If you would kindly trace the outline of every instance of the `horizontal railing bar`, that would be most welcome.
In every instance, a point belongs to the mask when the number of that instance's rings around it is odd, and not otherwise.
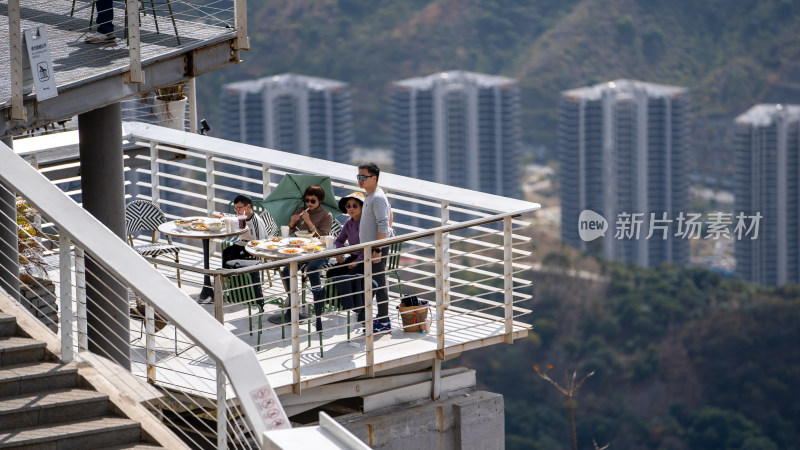
[[[306,156],[209,137],[136,122],[125,122],[123,135],[127,138],[130,136],[169,144],[180,147],[190,148],[210,154],[250,161],[257,164],[268,164],[272,167],[279,167],[288,169],[302,167],[308,172],[315,172],[335,178],[347,180],[353,178],[355,174],[352,165],[320,160]],[[381,186],[392,192],[400,192],[413,195],[421,195],[448,201],[448,203],[480,208],[491,211],[513,211],[519,213],[540,209],[540,204],[490,194],[476,195],[474,191],[393,174],[385,173],[380,176]],[[409,191],[410,186],[418,191]]]

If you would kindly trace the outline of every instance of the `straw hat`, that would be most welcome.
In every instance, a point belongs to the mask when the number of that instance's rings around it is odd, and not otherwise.
[[[354,191],[347,195],[342,197],[339,201],[338,206],[340,211],[346,214],[347,212],[345,207],[347,200],[351,198],[359,201],[362,206],[364,205],[365,197],[363,193]]]

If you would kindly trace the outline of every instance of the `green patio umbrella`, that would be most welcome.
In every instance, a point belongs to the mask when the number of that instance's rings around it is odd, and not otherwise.
[[[288,224],[292,214],[299,206],[304,206],[303,195],[307,187],[313,185],[319,185],[325,193],[325,198],[321,206],[332,213],[335,218],[341,213],[332,190],[331,180],[328,176],[316,175],[287,174],[263,202],[264,208],[269,211],[278,226]]]

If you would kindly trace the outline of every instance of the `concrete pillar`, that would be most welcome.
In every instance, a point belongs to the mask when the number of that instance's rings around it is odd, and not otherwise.
[[[0,182],[0,287],[7,292],[9,296],[15,299],[19,299],[19,293],[20,285],[18,273],[19,269],[19,265],[17,241],[16,208],[15,204],[16,200],[16,195],[14,191]],[[13,144],[11,136],[2,137],[2,142],[8,147],[13,149]]]
[[[375,450],[405,450],[409,449],[452,450],[466,449],[503,450],[505,441],[504,418],[504,402],[501,394],[477,390],[470,392],[455,393],[451,392],[443,394],[441,400],[402,405],[398,405],[369,413],[338,417],[337,421],[358,438]]]
[[[123,158],[120,102],[79,115],[79,140],[83,207],[120,238],[125,239]],[[130,370],[129,310],[127,288],[104,271],[87,251],[86,266],[87,304],[89,350],[112,359]]]

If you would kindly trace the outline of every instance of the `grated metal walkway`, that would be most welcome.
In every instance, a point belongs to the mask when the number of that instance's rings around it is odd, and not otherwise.
[[[84,84],[128,71],[129,53],[124,34],[125,17],[123,9],[115,8],[114,20],[117,37],[116,43],[101,45],[84,43],[84,37],[91,32],[89,28],[91,6],[87,1],[77,1],[75,15],[71,17],[72,0],[25,0],[21,5],[21,30],[41,25],[46,25],[56,81],[59,91]],[[141,53],[142,65],[180,53],[228,39],[236,35],[232,21],[229,28],[184,20],[176,20],[181,43],[178,44],[172,24],[168,16],[162,14],[158,16],[159,33],[157,33],[152,14],[140,15]],[[0,0],[0,36],[5,37],[0,40],[0,110],[10,106],[11,98],[8,9],[8,0]]]

